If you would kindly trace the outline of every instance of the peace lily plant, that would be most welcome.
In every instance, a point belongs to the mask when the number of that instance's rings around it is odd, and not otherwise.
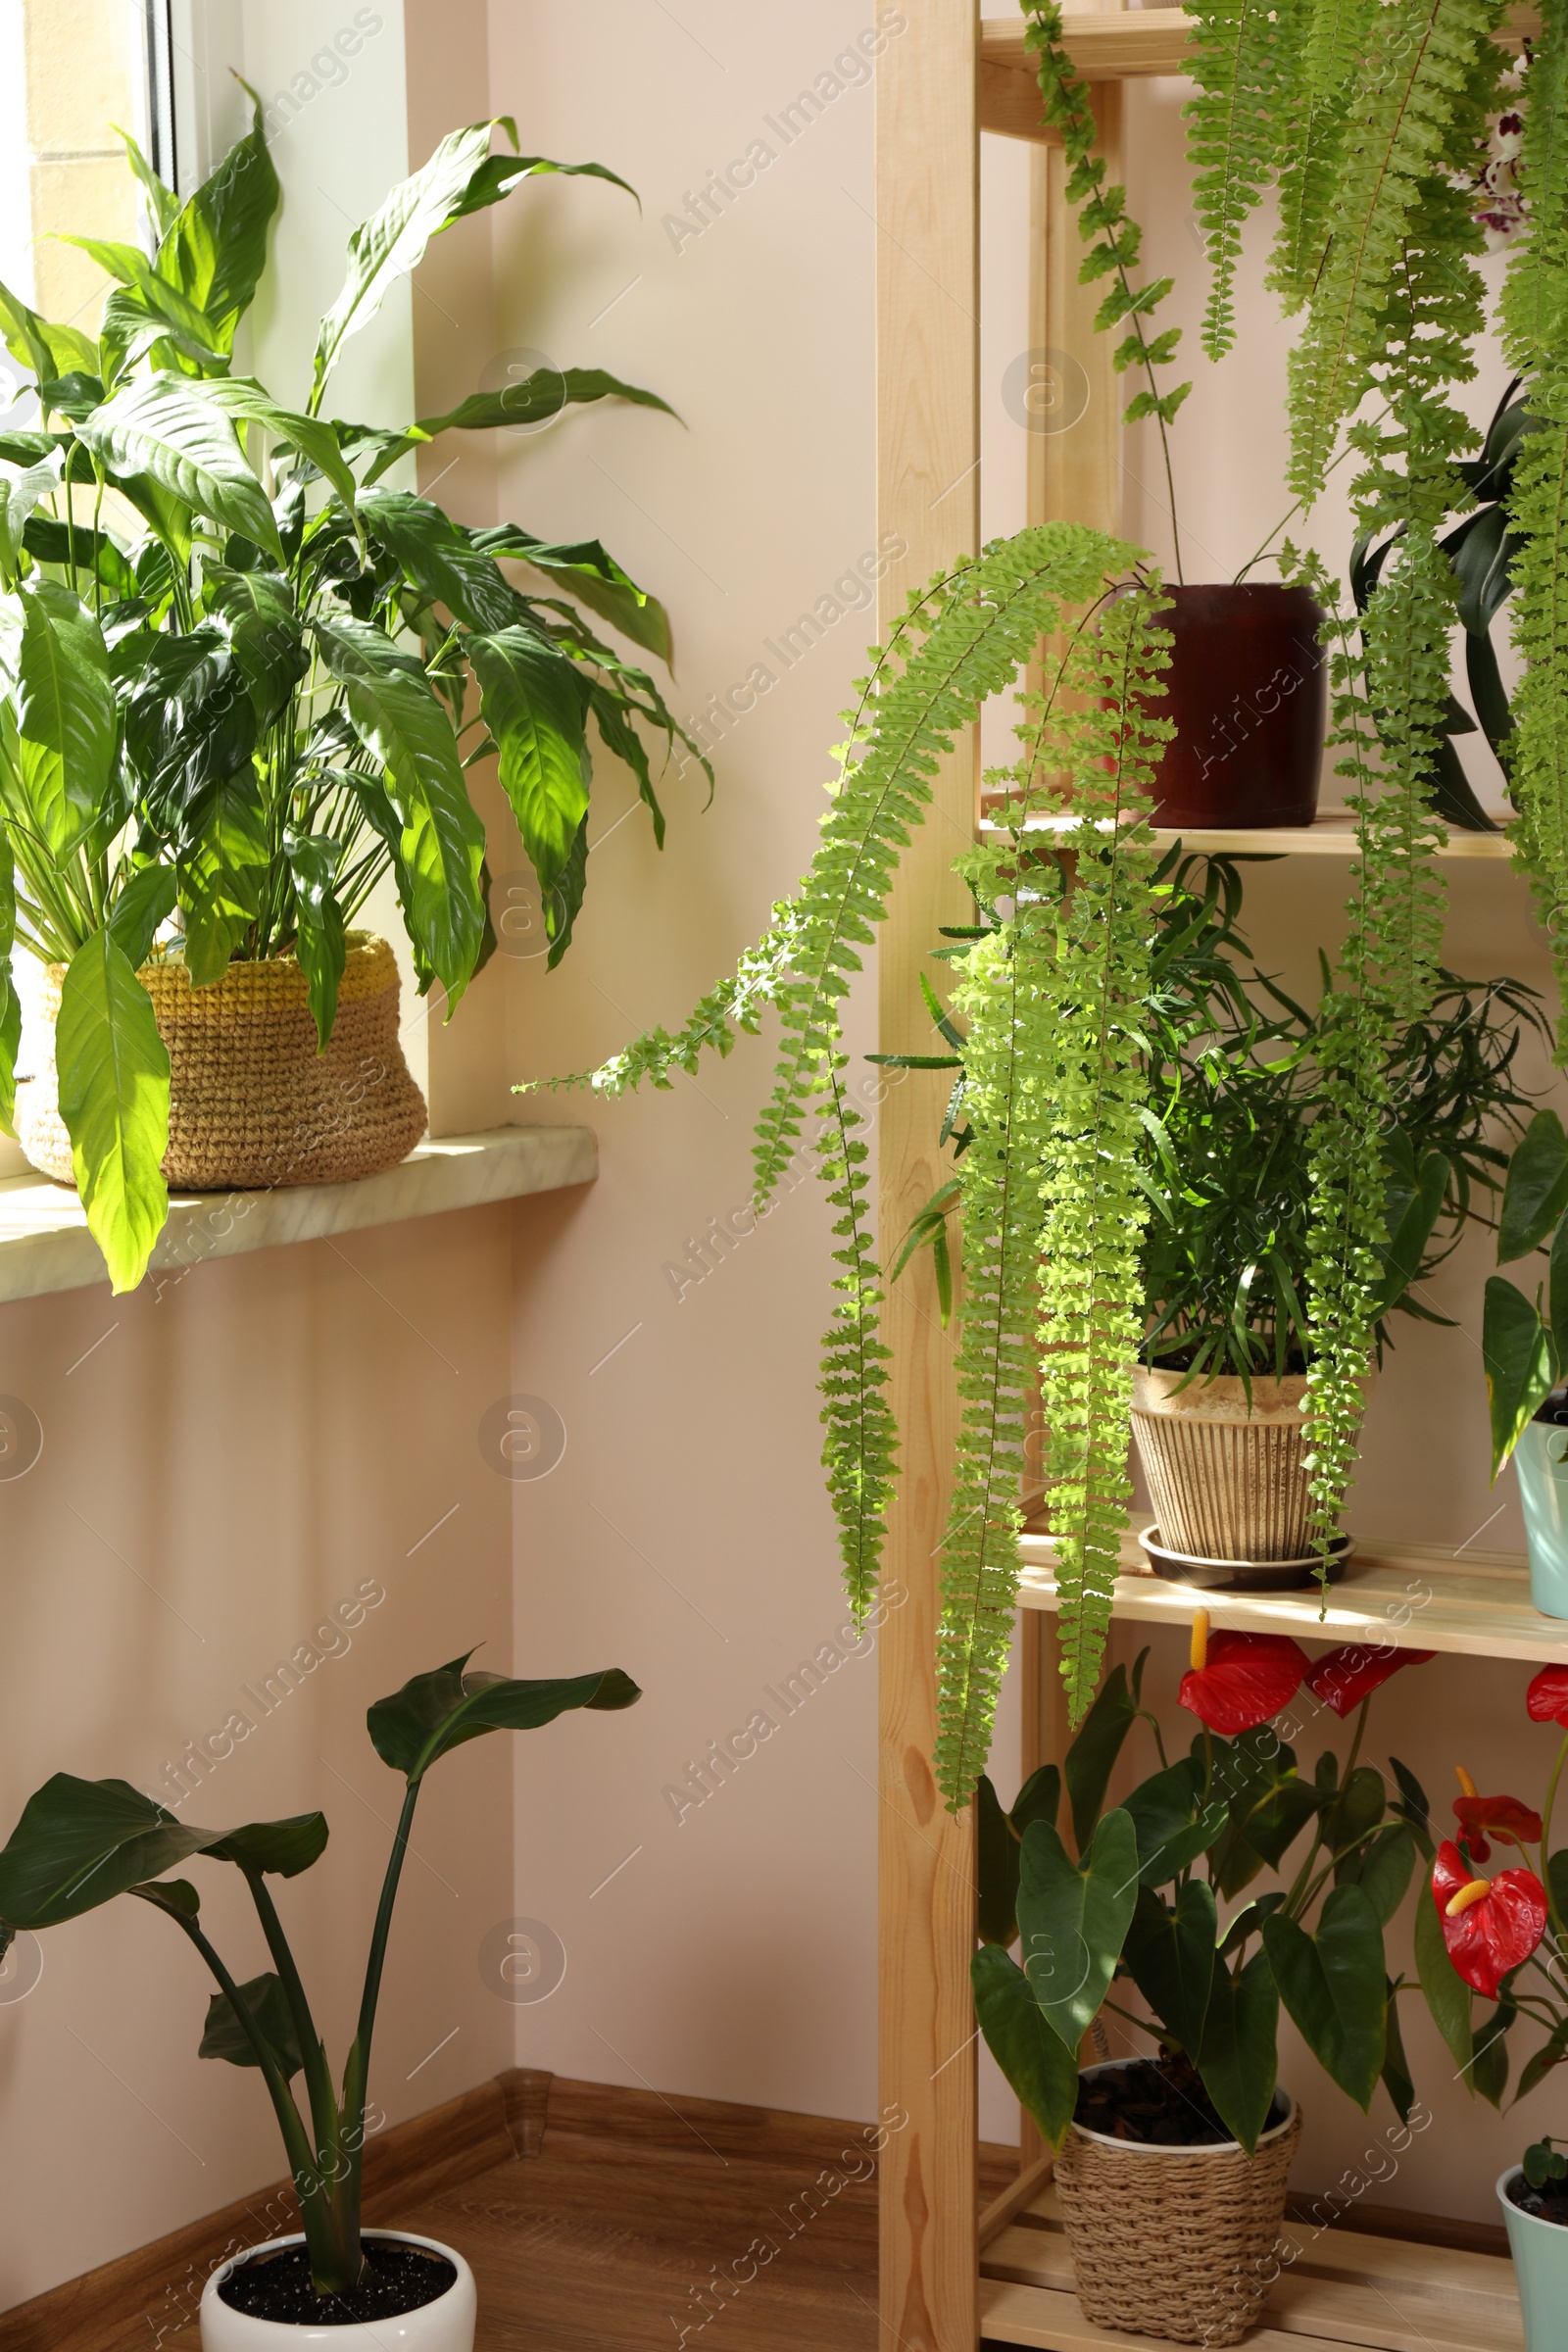
[[[166,1216],[170,1060],[136,969],[154,953],[180,955],[198,991],[233,959],[298,958],[322,1051],[333,1028],[349,927],[382,875],[394,876],[421,991],[440,983],[450,1012],[489,952],[485,830],[468,795],[467,770],[492,755],[539,885],[553,964],[569,943],[586,883],[591,717],[603,745],[633,770],[661,844],[664,825],[640,726],[670,744],[680,732],[651,675],[597,635],[588,614],[667,662],[667,617],[596,541],[547,543],[515,525],[471,529],[388,478],[399,463],[442,433],[542,421],[568,404],[614,398],[664,411],[658,396],[599,369],[549,369],[392,432],[324,414],[336,362],[439,232],[541,175],[564,171],[626,186],[605,168],[521,155],[509,118],[461,128],[351,236],[345,286],[320,324],[310,386],[294,406],[237,366],[235,337],[258,290],[280,192],[257,111],[254,128],[183,205],[126,140],[150,222],[146,248],[75,238],[113,280],[97,337],[47,321],[0,287],[0,333],[35,380],[36,420],[0,426],[0,1119],[11,1119],[20,1014],[8,968],[13,940],[65,971],[56,1038],[60,1102],[81,1198],[118,1291],[138,1281]],[[518,588],[501,564],[526,566]]]
[[[0,1955],[20,1931],[38,1931],[73,1920],[125,1893],[164,1913],[193,1946],[215,1981],[199,2055],[260,2072],[281,2132],[318,2295],[336,2295],[356,2285],[362,2273],[361,2203],[367,2097],[373,2035],[395,1902],[418,1798],[428,1770],[458,1747],[492,1731],[539,1729],[568,1710],[622,1710],[640,1697],[638,1687],[619,1669],[560,1680],[519,1681],[470,1669],[466,1656],[413,1680],[368,1709],[367,1724],[376,1753],[404,1782],[403,1798],[371,1932],[356,2030],[337,2086],[268,1880],[293,1880],[318,1862],[328,1840],[327,1822],[319,1812],[216,1832],[188,1824],[122,1779],[88,1782],[60,1772],[30,1798],[0,1856]],[[167,1873],[196,1858],[232,1865],[245,1882],[273,1967],[241,1983],[206,1935],[197,1886]],[[302,2114],[291,2085],[302,2077],[307,2102]]]

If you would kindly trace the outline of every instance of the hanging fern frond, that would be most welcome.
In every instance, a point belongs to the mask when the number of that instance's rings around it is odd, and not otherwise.
[[[1515,562],[1512,637],[1524,666],[1513,700],[1510,780],[1518,811],[1510,832],[1516,856],[1527,872],[1551,944],[1560,996],[1568,1003],[1568,365],[1564,358],[1568,322],[1568,8],[1563,0],[1544,0],[1541,39],[1526,73],[1523,95],[1524,138],[1520,176],[1530,204],[1531,233],[1510,264],[1503,299],[1505,345],[1514,368],[1535,377],[1528,397],[1541,428],[1528,435],[1515,466],[1509,520],[1523,541]],[[1561,1024],[1555,1053],[1559,1064],[1568,1060],[1568,1024]]]
[[[876,1589],[898,1437],[885,1397],[887,1350],[880,1340],[881,1275],[867,1219],[866,1147],[842,1083],[841,1004],[883,917],[898,860],[931,802],[931,776],[986,698],[1011,685],[1040,641],[1140,561],[1139,550],[1079,525],[1056,522],[1021,532],[916,594],[858,690],[816,857],[796,897],[776,906],[770,931],[678,1031],[652,1030],[595,1072],[565,1082],[616,1096],[644,1082],[667,1086],[675,1069],[693,1070],[705,1051],[730,1052],[737,1031],[757,1031],[765,1005],[777,1006],[785,1036],[771,1096],[758,1124],[756,1201],[765,1201],[810,1128],[812,1155],[836,1212],[837,1305],[825,1340],[822,1374],[824,1459],[852,1606],[863,1614]]]
[[[1196,0],[1188,64],[1199,92],[1185,107],[1195,211],[1203,232],[1211,275],[1201,333],[1202,348],[1211,360],[1218,360],[1235,345],[1234,287],[1244,222],[1272,177],[1281,150],[1287,102],[1298,103],[1297,92],[1305,0]]]
[[[1266,282],[1282,296],[1287,313],[1298,311],[1316,283],[1325,248],[1326,223],[1336,189],[1351,96],[1366,48],[1372,12],[1379,0],[1311,0],[1297,72],[1297,87],[1279,167],[1279,225]]]
[[[1322,486],[1339,424],[1359,406],[1384,352],[1383,331],[1394,274],[1412,249],[1412,220],[1438,172],[1459,170],[1469,134],[1454,137],[1456,116],[1470,109],[1480,79],[1494,86],[1500,59],[1490,38],[1501,13],[1501,0],[1386,0],[1372,12],[1362,70],[1351,94],[1335,194],[1326,224],[1326,251],[1301,336],[1290,357],[1291,488],[1309,504]]]

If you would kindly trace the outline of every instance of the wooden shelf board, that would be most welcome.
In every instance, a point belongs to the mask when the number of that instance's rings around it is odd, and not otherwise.
[[[1281,2234],[1294,2250],[1270,2294],[1261,2325],[1245,2338],[1250,2352],[1322,2352],[1351,2344],[1382,2352],[1521,2352],[1523,2331],[1511,2262],[1499,2255],[1479,2254],[1374,2232],[1350,2231],[1287,2220]],[[1054,2191],[1048,2183],[1019,2217],[987,2244],[981,2256],[982,2326],[986,2339],[1035,2346],[1049,2352],[1155,2352],[1163,2340],[1100,2328],[1084,2318],[1074,2293],[1072,2263]]]
[[[592,1182],[597,1177],[597,1143],[587,1127],[520,1126],[426,1141],[393,1169],[360,1181],[239,1192],[172,1195],[168,1223],[152,1255],[151,1277],[177,1275],[206,1260]],[[35,1173],[0,1180],[0,1302],[85,1287],[108,1279],[76,1192]]]
[[[1197,1607],[1206,1607],[1215,1626],[1259,1632],[1285,1632],[1306,1642],[1363,1642],[1541,1663],[1568,1658],[1568,1621],[1544,1617],[1530,1603],[1527,1563],[1516,1555],[1362,1541],[1341,1583],[1331,1587],[1323,1616],[1317,1592],[1246,1594],[1195,1588],[1141,1573],[1144,1557],[1131,1531],[1122,1540],[1123,1574],[1117,1580],[1113,1602],[1115,1616],[1135,1623],[1189,1625]],[[1038,1529],[1026,1529],[1020,1544],[1024,1563],[1019,1597],[1022,1606],[1053,1612],[1058,1607],[1053,1541]]]
[[[1238,828],[1154,828],[1154,839],[1161,849],[1180,842],[1191,852],[1220,855],[1351,857],[1358,848],[1354,820],[1346,810],[1322,810],[1312,827]],[[1437,854],[1443,859],[1506,861],[1512,854],[1505,834],[1454,831]],[[1070,815],[1044,815],[1027,819],[1022,831],[1043,841],[1069,828],[1074,821]],[[993,841],[1006,839],[1009,828],[993,815],[982,819],[981,837]]]

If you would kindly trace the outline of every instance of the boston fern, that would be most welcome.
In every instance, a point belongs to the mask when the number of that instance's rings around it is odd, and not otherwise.
[[[971,1264],[959,1365],[962,1421],[957,1481],[945,1543],[938,1776],[951,1804],[966,1802],[983,1764],[1015,1594],[1023,1420],[1030,1371],[1041,1366],[1054,1422],[1053,1468],[1073,1708],[1087,1706],[1104,1631],[1126,1475],[1125,1387],[1136,1339],[1136,1255],[1144,1203],[1128,1171],[1139,1091],[1129,1020],[1143,994],[1151,853],[1136,829],[1162,728],[1144,709],[1165,655],[1150,593],[1106,594],[1139,562],[1137,551],[1081,526],[1057,523],[1023,531],[915,594],[858,688],[816,857],[796,897],[776,906],[769,933],[677,1032],[649,1031],[585,1081],[606,1095],[661,1084],[778,1009],[783,1049],[755,1148],[757,1202],[765,1202],[796,1153],[809,1152],[836,1207],[838,1303],[823,1350],[824,1458],[853,1607],[863,1613],[875,1593],[897,1449],[879,1324],[881,1278],[868,1218],[865,1143],[843,1084],[842,1003],[882,919],[900,857],[931,801],[930,774],[986,699],[1011,685],[1045,635],[1069,630],[1061,675],[1030,730],[1014,819],[1060,788],[1076,822],[1062,838],[1078,854],[1079,886],[1051,904],[1020,900],[969,976],[976,1086],[987,1105],[986,1145],[963,1166]],[[998,901],[1015,849],[960,858],[972,887]]]
[[[395,433],[321,414],[339,354],[443,229],[544,172],[587,173],[624,187],[606,168],[489,151],[497,128],[517,147],[510,120],[456,130],[351,238],[346,284],[320,327],[305,405],[293,408],[233,368],[234,336],[256,293],[280,194],[258,114],[253,129],[183,205],[126,141],[151,216],[148,248],[76,239],[113,279],[97,338],[47,322],[0,287],[0,334],[35,379],[36,422],[0,427],[0,807],[10,854],[0,858],[0,962],[14,939],[65,970],[57,1038],[61,1102],[83,1201],[118,1290],[138,1281],[164,1219],[170,1064],[135,970],[153,952],[182,955],[196,988],[216,982],[231,958],[298,956],[323,1050],[333,1026],[347,929],[383,874],[394,876],[422,991],[438,981],[453,1006],[494,944],[486,912],[485,832],[468,795],[466,769],[493,753],[543,900],[552,964],[567,947],[586,884],[590,723],[636,776],[660,841],[664,828],[640,726],[670,745],[679,732],[652,677],[598,637],[585,612],[667,661],[666,616],[597,542],[548,543],[514,525],[472,530],[385,477],[396,463],[448,429],[488,429],[609,396],[663,410],[662,400],[600,370],[548,370]],[[0,1117],[10,1120],[19,1017],[8,978],[0,1015]],[[526,565],[524,589],[500,568]]]

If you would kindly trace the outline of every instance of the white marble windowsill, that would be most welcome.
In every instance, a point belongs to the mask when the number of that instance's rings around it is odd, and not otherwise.
[[[172,1197],[169,1221],[152,1257],[151,1275],[179,1271],[210,1259],[593,1182],[597,1175],[597,1142],[591,1130],[576,1126],[533,1126],[425,1141],[393,1170],[356,1182],[225,1194],[188,1194]],[[89,1286],[108,1277],[75,1192],[31,1171],[0,1179],[0,1302]]]

